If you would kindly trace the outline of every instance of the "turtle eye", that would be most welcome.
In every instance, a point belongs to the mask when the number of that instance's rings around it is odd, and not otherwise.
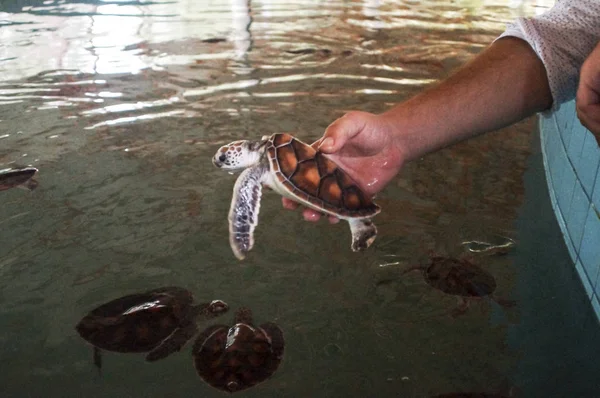
[[[224,162],[225,162],[225,161],[227,158],[225,154],[221,154],[219,157],[219,161]]]

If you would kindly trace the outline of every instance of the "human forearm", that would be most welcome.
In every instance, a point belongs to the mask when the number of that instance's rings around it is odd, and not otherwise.
[[[537,112],[549,109],[553,103],[544,65],[528,44],[520,39],[508,37],[497,41],[443,82],[400,104],[389,110],[382,115],[389,125],[396,143],[404,155],[406,161],[420,157],[425,154],[477,135],[505,127]]]

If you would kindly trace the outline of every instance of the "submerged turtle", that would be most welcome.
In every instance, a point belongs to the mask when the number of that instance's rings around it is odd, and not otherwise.
[[[235,315],[233,326],[217,325],[209,327],[198,336],[193,348],[193,354],[195,367],[200,377],[211,386],[230,393],[246,389],[264,381],[276,371],[282,359],[284,351],[284,338],[282,330],[275,324],[268,322],[257,327],[252,324],[252,314],[249,308],[239,308]]]
[[[30,190],[37,188],[38,183],[33,177],[38,171],[38,169],[33,167],[21,167],[19,168],[12,168],[0,170],[0,191],[7,190],[16,187],[21,187]]]
[[[228,306],[225,302],[217,300],[197,305],[193,305],[193,296],[188,290],[177,287],[162,287],[142,293],[128,295],[111,301],[93,310],[76,325],[76,329],[80,336],[94,346],[94,364],[101,369],[101,350],[125,353],[136,353],[147,352],[146,361],[154,361],[164,358],[183,347],[197,332],[196,320],[213,318],[228,312]]]
[[[367,249],[376,238],[377,230],[370,218],[380,213],[380,207],[374,203],[344,171],[322,153],[290,135],[278,133],[270,136],[264,136],[261,141],[235,141],[220,148],[212,159],[215,166],[225,169],[245,169],[235,183],[229,217],[230,244],[237,259],[243,259],[253,245],[253,233],[258,221],[261,196],[261,184],[265,185],[281,195],[320,212],[348,221],[352,235],[352,251],[358,251]]]
[[[422,270],[426,282],[433,287],[448,294],[458,296],[460,302],[458,307],[453,311],[453,315],[459,315],[465,313],[469,306],[469,299],[473,299],[485,297],[489,297],[499,304],[505,307],[510,307],[515,305],[514,301],[497,298],[492,295],[497,286],[494,276],[469,260],[443,256],[433,255],[427,265],[421,265],[410,267],[402,273],[406,273],[415,270]]]
[[[458,393],[452,393],[440,394],[431,398],[508,398],[507,396],[496,394],[488,393],[484,393],[470,392],[466,393],[456,392]]]

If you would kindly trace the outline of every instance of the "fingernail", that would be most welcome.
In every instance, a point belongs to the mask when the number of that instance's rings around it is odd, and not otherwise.
[[[334,140],[330,137],[328,137],[324,139],[323,140],[319,146],[319,149],[321,149],[325,147],[329,147],[333,146],[334,142]]]
[[[298,206],[299,205],[295,202],[290,200],[283,200],[282,202],[284,208],[292,210],[296,209]]]
[[[308,221],[315,222],[319,220],[320,218],[320,214],[313,211],[305,211],[303,214],[305,220]]]

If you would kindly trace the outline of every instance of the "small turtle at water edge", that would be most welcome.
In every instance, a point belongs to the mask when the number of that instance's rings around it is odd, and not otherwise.
[[[502,299],[494,297],[493,293],[497,286],[495,278],[489,273],[469,260],[436,255],[432,255],[429,260],[429,264],[413,266],[405,270],[402,274],[416,270],[421,270],[426,282],[433,287],[447,294],[453,295],[459,297],[459,306],[451,313],[454,317],[465,313],[469,307],[470,300],[486,297],[490,298],[503,307],[511,307],[515,305],[515,301]]]
[[[94,346],[94,364],[101,369],[101,350],[123,353],[135,353],[147,352],[146,361],[154,361],[164,358],[183,347],[197,332],[196,321],[217,317],[227,312],[229,307],[224,301],[217,300],[197,305],[193,305],[194,297],[188,290],[177,287],[162,287],[142,293],[128,295],[111,301],[93,310],[76,325],[76,329],[80,336]]]
[[[439,394],[431,397],[432,398],[514,398],[522,395],[520,389],[509,382],[505,380],[499,387],[497,391],[491,392],[490,391],[484,392],[466,391],[468,392],[456,392]]]
[[[508,396],[501,395],[497,394],[487,393],[471,393],[473,392],[466,393],[462,393],[458,392],[460,393],[452,393],[440,394],[433,397],[431,398],[508,398]]]
[[[354,252],[367,249],[376,238],[377,230],[371,218],[380,212],[380,207],[335,163],[319,151],[288,134],[279,133],[263,137],[261,141],[235,141],[219,148],[213,159],[214,166],[224,169],[245,169],[240,175],[235,183],[229,215],[230,246],[238,259],[243,259],[254,243],[253,232],[258,223],[262,186],[263,184],[281,195],[317,211],[346,220],[349,224],[352,236],[351,248]]]
[[[213,387],[231,393],[249,388],[266,380],[273,374],[281,363],[284,351],[284,338],[282,330],[275,323],[268,322],[258,326],[253,325],[252,314],[251,310],[243,307],[236,311],[233,326],[217,325],[209,327],[198,336],[192,350],[196,371],[203,380]]]
[[[11,168],[0,170],[0,191],[6,190],[17,187],[26,189],[32,191],[37,187],[38,183],[33,177],[38,171],[38,169],[33,167],[22,167],[18,168]]]

